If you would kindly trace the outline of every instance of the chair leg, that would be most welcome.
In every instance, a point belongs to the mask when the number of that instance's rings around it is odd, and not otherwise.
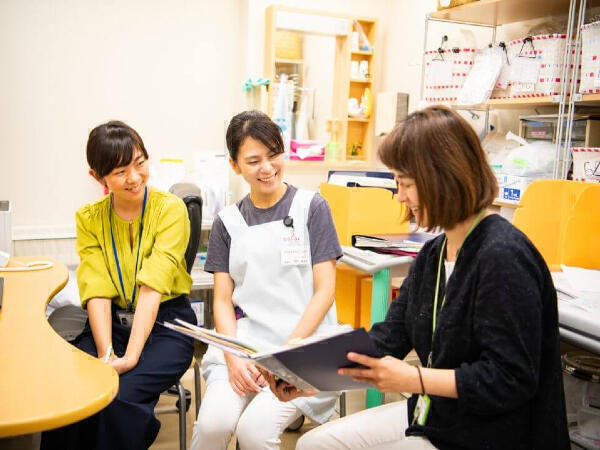
[[[179,430],[180,450],[186,450],[186,396],[185,391],[182,384],[179,379],[177,383],[177,388],[179,399],[179,406],[178,410],[179,416]]]
[[[196,418],[197,418],[201,403],[201,389],[200,368],[199,364],[196,360],[194,363],[194,377],[195,399],[195,406]]]
[[[346,414],[346,391],[342,392],[339,398],[340,412],[340,417],[344,417]]]

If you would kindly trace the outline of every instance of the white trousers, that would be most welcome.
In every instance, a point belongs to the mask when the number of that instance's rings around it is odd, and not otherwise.
[[[265,449],[279,450],[280,436],[286,428],[302,415],[301,411],[290,402],[280,402],[267,387],[259,393],[240,396],[234,392],[228,380],[216,379],[208,383],[194,427],[191,443],[191,450],[225,450],[235,432],[241,450]]]
[[[405,432],[407,421],[407,401],[400,401],[359,412],[322,425],[303,435],[297,443],[296,450],[367,449],[387,450],[396,449],[426,450],[435,448],[427,438],[414,436],[406,437]]]

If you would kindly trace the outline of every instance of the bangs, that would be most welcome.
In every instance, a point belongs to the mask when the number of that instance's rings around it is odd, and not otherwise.
[[[119,121],[112,121],[94,128],[90,133],[87,145],[87,157],[90,168],[94,170],[99,177],[104,177],[111,173],[115,168],[129,165],[132,161],[137,150],[148,160],[148,154],[138,133],[130,127],[124,123]]]

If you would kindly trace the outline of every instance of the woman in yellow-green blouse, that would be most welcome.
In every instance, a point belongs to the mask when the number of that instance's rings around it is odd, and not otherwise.
[[[80,258],[77,278],[82,305],[90,317],[83,331],[73,342],[79,349],[108,362],[119,374],[119,391],[114,401],[99,413],[81,422],[42,434],[42,449],[114,449],[118,448],[137,449],[149,448],[157,434],[161,424],[152,413],[160,393],[172,386],[189,367],[193,353],[193,343],[191,339],[167,329],[156,323],[180,318],[191,323],[197,322],[188,300],[191,284],[184,257],[190,233],[190,226],[184,202],[173,195],[148,187],[148,154],[138,133],[122,122],[113,121],[96,127],[90,134],[87,146],[87,158],[92,176],[110,191],[109,195],[80,209],[76,214],[77,234],[77,248]]]

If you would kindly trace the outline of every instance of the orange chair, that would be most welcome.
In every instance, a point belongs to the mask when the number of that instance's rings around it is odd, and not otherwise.
[[[527,188],[513,217],[513,224],[526,234],[543,256],[550,270],[559,272],[562,261],[561,250],[563,246],[561,241],[568,220],[579,194],[594,184],[564,180],[536,180]]]
[[[347,187],[323,183],[320,186],[320,193],[328,202],[331,209],[334,223],[341,245],[348,246],[352,245],[351,240],[353,234],[365,234],[369,235],[380,234],[392,234],[409,233],[409,223],[404,220],[406,209],[405,205],[398,202],[390,191],[382,188],[356,187]]]
[[[567,220],[561,248],[562,259],[562,263],[568,266],[580,267],[590,269],[600,269],[600,185],[591,185],[579,195],[571,214]]]

